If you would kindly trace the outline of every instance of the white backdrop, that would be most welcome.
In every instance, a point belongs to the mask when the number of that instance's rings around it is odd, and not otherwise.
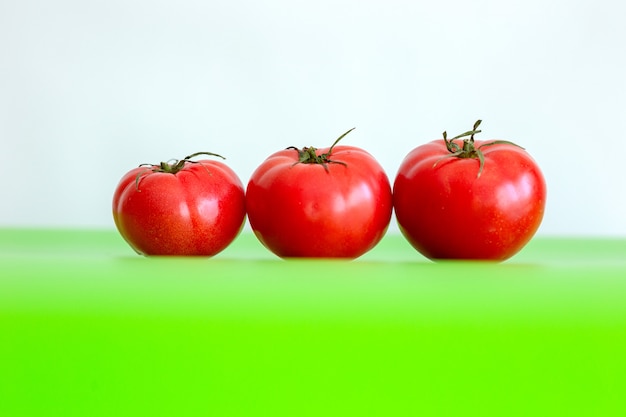
[[[421,1],[381,0],[247,0],[94,0],[0,0],[0,152],[2,156],[0,226],[113,227],[110,211],[111,196],[119,178],[137,164],[179,158],[199,150],[221,153],[246,184],[254,168],[269,154],[288,145],[325,147],[348,128],[357,127],[343,142],[365,148],[377,157],[392,180],[403,157],[415,146],[439,137],[443,129],[455,134],[467,130],[478,117],[483,119],[481,139],[497,138],[512,140],[525,147],[542,166],[549,188],[547,211],[540,235],[626,235],[626,205],[623,131],[626,118],[626,6],[618,0]]]

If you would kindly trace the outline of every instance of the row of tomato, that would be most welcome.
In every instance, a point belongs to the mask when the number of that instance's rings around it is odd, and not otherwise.
[[[246,189],[234,171],[221,161],[210,159],[194,160],[201,155],[221,156],[202,151],[177,161],[137,167],[128,172],[120,181],[113,198],[113,217],[119,232],[136,252],[144,255],[213,256],[227,247],[241,231],[247,218],[254,233],[264,246],[280,257],[356,258],[373,248],[382,238],[387,230],[394,210],[400,231],[417,251],[432,259],[477,259],[504,260],[514,255],[532,238],[542,221],[546,199],[546,184],[538,165],[524,149],[514,143],[502,140],[480,141],[474,139],[480,120],[470,130],[449,140],[445,131],[442,138],[414,148],[403,160],[392,185],[383,169],[373,156],[361,148],[337,144],[350,130],[326,148],[288,148],[271,154],[252,174]]]

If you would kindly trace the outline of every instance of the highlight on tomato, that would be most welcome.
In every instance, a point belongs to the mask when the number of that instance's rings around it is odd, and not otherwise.
[[[137,253],[145,255],[198,256],[212,256],[222,251],[239,235],[245,223],[245,198],[243,184],[233,170],[223,162],[212,160],[191,160],[200,155],[223,157],[209,152],[198,152],[181,159],[155,165],[145,164],[131,170],[120,180],[113,197],[113,216],[116,227],[124,239]]]
[[[356,258],[373,248],[386,233],[392,214],[392,198],[390,182],[382,167],[371,154],[358,147],[338,145],[339,141],[354,129],[350,129],[334,141],[332,146],[323,148],[307,147],[300,148],[292,147],[273,153],[253,172],[248,184],[246,194],[246,204],[250,226],[261,243],[279,257]]]
[[[482,120],[478,120],[471,130],[449,139],[445,131],[442,138],[417,147],[410,152],[401,163],[394,182],[393,193],[395,216],[401,232],[415,249],[430,259],[472,259],[502,261],[518,253],[532,238],[541,224],[545,209],[547,188],[544,177],[538,165],[525,149],[512,142],[504,140],[474,140]]]

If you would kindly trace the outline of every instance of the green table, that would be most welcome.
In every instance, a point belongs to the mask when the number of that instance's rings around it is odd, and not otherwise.
[[[242,234],[228,249],[213,259],[145,258],[135,255],[115,231],[0,229],[0,416],[125,416],[154,415],[187,416],[366,416],[442,415],[605,416],[626,415],[626,240],[536,238],[520,254],[505,263],[455,262],[433,263],[420,256],[398,235],[387,235],[375,249],[356,261],[308,260],[282,261],[264,249],[251,234]]]

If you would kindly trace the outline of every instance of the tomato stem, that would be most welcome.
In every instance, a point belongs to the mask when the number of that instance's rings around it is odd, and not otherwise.
[[[158,165],[150,164],[141,164],[140,166],[152,166],[152,172],[159,172],[176,174],[178,172],[183,168],[187,162],[192,163],[199,163],[190,159],[202,155],[215,156],[224,159],[226,159],[221,155],[209,152],[197,152],[187,156],[180,160],[173,160],[166,162],[162,162]]]
[[[441,160],[449,158],[473,158],[479,160],[479,169],[477,175],[478,179],[481,175],[485,164],[484,155],[481,149],[486,146],[489,146],[497,144],[507,144],[516,146],[522,149],[522,147],[510,141],[498,140],[482,144],[480,147],[476,148],[474,142],[474,135],[483,131],[477,129],[483,121],[479,119],[474,124],[472,130],[467,131],[450,139],[447,138],[447,132],[443,131],[443,139],[450,154],[438,159],[433,166],[434,168]],[[453,141],[459,139],[460,139],[464,138],[462,147]]]
[[[151,168],[146,168],[146,171],[140,172],[137,174],[136,181],[136,188],[139,192],[139,182],[142,176],[147,172],[155,173],[156,172],[175,174],[183,169],[187,162],[192,163],[199,163],[201,162],[190,160],[193,158],[201,155],[214,156],[224,159],[226,158],[216,153],[206,152],[197,152],[187,156],[180,160],[173,160],[166,162],[162,162],[158,165],[152,164],[140,164],[139,167],[145,166]],[[205,167],[209,173],[208,169]]]
[[[301,163],[304,164],[321,164],[328,173],[327,163],[335,163],[347,166],[347,164],[343,162],[330,159],[333,150],[336,144],[355,128],[351,128],[336,139],[327,152],[319,155],[317,155],[317,148],[313,147],[304,147],[301,149],[291,146],[285,149],[295,149],[298,153],[298,161],[293,164],[294,165]]]

